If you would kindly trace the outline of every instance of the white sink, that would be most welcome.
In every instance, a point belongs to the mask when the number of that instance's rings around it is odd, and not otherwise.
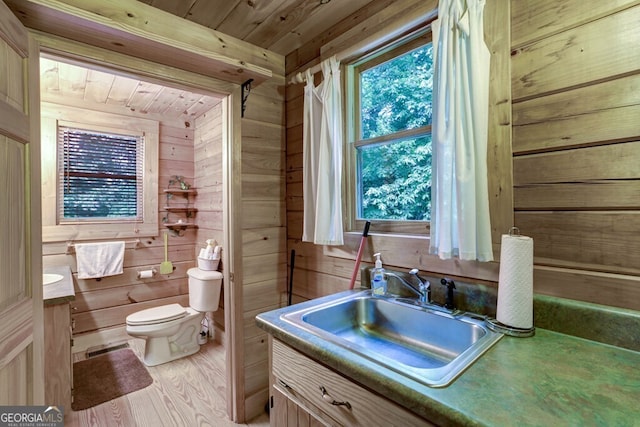
[[[54,274],[44,273],[43,276],[43,285],[48,285],[56,283],[63,279],[63,276],[59,274]]]

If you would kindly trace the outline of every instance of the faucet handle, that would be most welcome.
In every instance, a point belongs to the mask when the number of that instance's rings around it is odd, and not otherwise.
[[[414,276],[418,279],[420,283],[425,282],[418,274],[419,270],[416,268],[414,268],[410,270],[409,273]]]
[[[430,281],[426,280],[427,281],[421,281],[420,285],[419,286],[420,291],[424,292],[430,289]]]
[[[446,286],[448,288],[456,289],[455,282],[451,279],[446,278],[442,278],[441,280],[441,284]]]
[[[426,303],[431,303],[431,285],[429,281],[421,278],[418,274],[419,270],[415,268],[409,271],[409,273],[417,278],[419,285],[420,296],[421,302]]]
[[[442,280],[441,278],[441,284],[447,287],[446,300],[445,304],[445,308],[450,309],[455,309],[454,298],[454,289],[457,289],[453,280],[447,278],[443,278]]]

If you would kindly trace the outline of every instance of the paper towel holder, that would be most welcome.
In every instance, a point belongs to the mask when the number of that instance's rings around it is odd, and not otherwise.
[[[518,328],[509,326],[502,323],[496,320],[497,319],[487,318],[485,322],[488,328],[494,332],[501,333],[509,336],[518,337],[530,337],[535,335],[535,327],[527,328]]]
[[[527,328],[520,328],[514,327],[504,324],[500,322],[496,319],[491,318],[487,318],[485,322],[488,328],[494,332],[501,333],[509,336],[518,337],[530,337],[535,335],[535,327]],[[508,234],[510,236],[520,236],[520,231],[518,227],[513,226],[509,229]]]

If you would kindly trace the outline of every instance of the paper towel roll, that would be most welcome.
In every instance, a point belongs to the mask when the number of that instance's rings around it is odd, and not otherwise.
[[[528,329],[533,327],[533,239],[527,236],[515,235],[502,235],[499,274],[497,312],[496,319],[502,324],[516,328]]]
[[[138,272],[138,278],[143,279],[152,278],[154,274],[154,271],[152,270],[144,270]]]

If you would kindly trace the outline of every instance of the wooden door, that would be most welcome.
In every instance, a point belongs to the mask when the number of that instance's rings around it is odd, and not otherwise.
[[[38,50],[27,31],[4,3],[0,0],[0,405],[44,405],[42,276],[41,245],[39,117]]]

